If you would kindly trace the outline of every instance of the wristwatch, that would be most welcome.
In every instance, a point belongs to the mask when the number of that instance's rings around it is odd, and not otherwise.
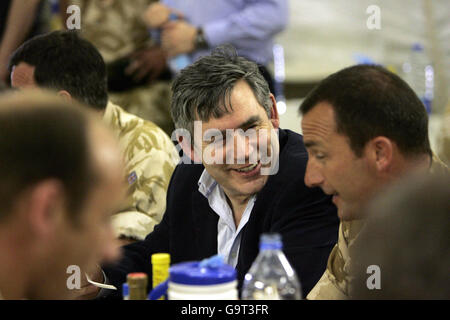
[[[204,36],[204,33],[202,27],[198,27],[197,30],[197,32],[194,44],[196,50],[201,49],[205,49],[209,46]]]

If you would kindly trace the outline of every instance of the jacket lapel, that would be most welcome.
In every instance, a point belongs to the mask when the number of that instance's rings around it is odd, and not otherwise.
[[[207,258],[217,254],[217,234],[218,216],[209,206],[207,199],[197,190],[195,190],[192,195],[192,213],[194,218],[195,230],[194,236],[198,250],[199,259]]]

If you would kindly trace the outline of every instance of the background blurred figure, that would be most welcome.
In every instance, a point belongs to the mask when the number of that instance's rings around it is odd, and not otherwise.
[[[119,206],[125,194],[125,184],[121,157],[115,138],[94,116],[75,103],[58,99],[54,96],[35,92],[26,92],[0,97],[0,155],[0,240],[0,299],[60,299],[70,297],[72,292],[67,288],[67,268],[73,265],[85,270],[97,262],[113,260],[118,257],[118,247],[115,243],[109,217]]]
[[[81,32],[83,37],[89,41],[99,50],[107,65],[110,97],[111,101],[121,106],[127,111],[144,119],[152,121],[160,127],[170,136],[174,128],[170,113],[170,74],[166,68],[166,55],[160,47],[153,44],[148,30],[142,19],[142,14],[145,8],[155,0],[136,0],[130,1],[108,0],[60,0],[60,5],[63,9],[72,4],[78,5],[81,10]]]
[[[369,218],[356,241],[351,254],[354,268],[351,273],[355,278],[351,286],[351,297],[357,299],[450,299],[450,239],[449,235],[450,225],[450,177],[447,173],[443,175],[415,175],[407,177],[397,184],[383,191],[371,204],[368,210]],[[372,274],[366,270],[372,265],[379,267],[379,288],[369,290],[370,284],[375,284],[375,280],[368,279]]]
[[[0,4],[0,82],[9,83],[7,66],[9,57],[15,49],[27,39],[44,32],[48,31],[48,17],[46,14],[46,5],[45,1],[37,0],[3,0]]]
[[[272,93],[274,92],[272,77],[266,66],[273,61],[272,49],[274,36],[286,27],[288,20],[288,0],[247,0],[231,1],[225,0],[203,1],[163,0],[150,6],[145,13],[145,19],[149,28],[162,28],[161,40],[162,46],[167,52],[170,58],[182,54],[190,54],[193,61],[197,60],[200,56],[208,54],[211,49],[223,44],[232,44],[236,49],[239,55],[259,64],[261,72],[268,82]],[[169,17],[172,12],[180,19],[173,21],[169,21]]]
[[[130,240],[144,239],[161,220],[166,208],[166,195],[169,182],[173,171],[179,159],[176,149],[169,137],[158,127],[153,123],[139,118],[124,111],[118,106],[108,102],[108,96],[106,86],[106,71],[104,61],[96,48],[86,40],[80,38],[75,31],[55,31],[29,40],[16,50],[11,58],[10,65],[12,86],[16,88],[39,87],[54,89],[60,94],[68,98],[75,98],[97,111],[98,114],[117,136],[125,160],[129,191],[126,203],[113,217],[113,224],[116,234],[126,242]]]

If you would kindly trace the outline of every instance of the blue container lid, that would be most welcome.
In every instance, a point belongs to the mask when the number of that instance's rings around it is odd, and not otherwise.
[[[175,283],[189,285],[209,285],[222,284],[236,280],[236,271],[232,266],[225,264],[219,265],[212,267],[204,266],[199,262],[187,262],[183,263],[177,264],[169,268],[169,281]]]

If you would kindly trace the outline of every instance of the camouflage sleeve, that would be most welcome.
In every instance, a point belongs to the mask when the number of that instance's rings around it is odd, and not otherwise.
[[[349,270],[351,260],[349,254],[349,249],[353,244],[362,227],[363,223],[361,220],[355,220],[351,221],[342,221],[339,228],[338,242],[333,249],[329,257],[326,270],[319,281],[310,292],[307,297],[308,300],[343,300],[348,299]]]
[[[342,247],[345,246],[342,229],[342,222],[339,227],[338,242],[332,250],[329,257],[326,270],[320,279],[307,296],[307,300],[341,300],[347,298],[342,287],[342,277],[344,261],[341,251]]]
[[[126,165],[127,180],[129,185],[128,196],[122,210],[112,217],[113,228],[117,236],[125,236],[141,240],[145,238],[161,220],[166,208],[166,195],[171,176],[179,160],[178,154],[174,145],[168,136],[158,127],[154,124],[131,115],[116,107],[112,117],[108,114],[113,120],[111,124],[117,133],[119,142],[123,153]]]
[[[113,217],[113,226],[117,234],[135,238],[142,239],[153,230],[154,226],[160,222],[165,211],[166,205],[166,195],[171,176],[179,160],[173,144],[162,131],[160,133],[165,141],[153,144],[161,148],[153,147],[149,151],[137,153],[128,163],[127,168],[129,173],[128,178],[128,182],[130,186],[129,195],[130,207],[132,210],[120,212]]]

